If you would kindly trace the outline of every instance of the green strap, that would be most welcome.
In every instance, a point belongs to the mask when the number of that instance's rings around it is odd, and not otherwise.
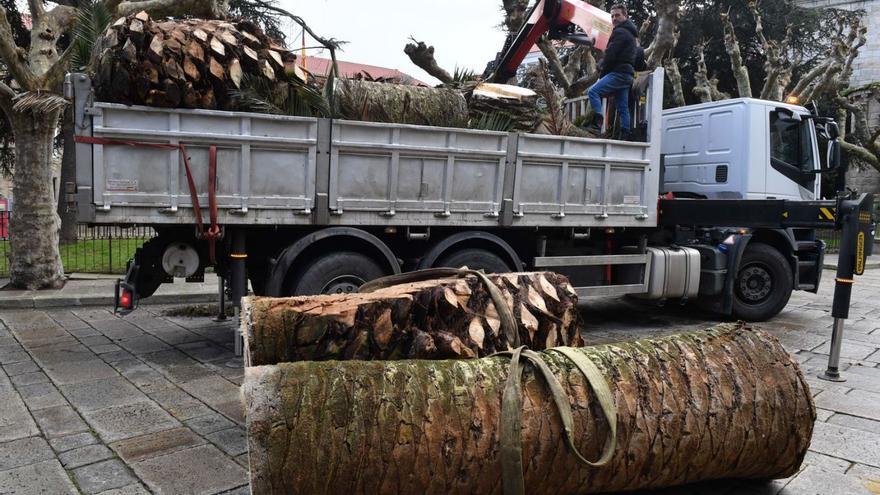
[[[522,424],[522,372],[524,368],[521,358],[525,358],[534,366],[549,388],[563,426],[565,444],[581,464],[593,467],[599,467],[608,463],[612,457],[616,448],[617,415],[610,389],[604,377],[592,361],[584,355],[572,348],[564,347],[549,349],[557,352],[572,361],[585,378],[593,390],[610,427],[609,439],[600,458],[596,461],[589,461],[579,452],[574,443],[573,417],[568,398],[562,386],[539,353],[520,347],[512,351],[498,353],[492,356],[509,356],[511,360],[508,375],[502,397],[502,406],[500,432],[500,448],[503,491],[505,495],[525,495],[522,459],[521,432]]]
[[[507,303],[500,290],[486,275],[483,271],[472,270],[464,268],[431,268],[427,269],[392,275],[373,280],[361,286],[359,292],[366,293],[396,285],[418,282],[432,279],[453,277],[464,278],[472,275],[477,277],[486,288],[495,307],[500,320],[502,330],[510,347],[517,348],[520,344],[518,328],[512,308]]]
[[[617,446],[617,413],[612,393],[604,376],[592,360],[575,348],[567,347],[557,347],[547,350],[561,354],[572,362],[584,376],[594,393],[599,403],[610,429],[609,436],[599,460],[592,462],[585,460],[576,452],[582,463],[594,467],[605,466],[611,459]]]

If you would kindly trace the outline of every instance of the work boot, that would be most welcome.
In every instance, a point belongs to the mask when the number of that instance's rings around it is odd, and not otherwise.
[[[621,129],[620,132],[619,140],[624,141],[634,141],[635,137],[632,130],[630,129]]]
[[[603,126],[604,120],[603,115],[599,114],[594,114],[592,122],[588,126],[584,128],[586,131],[598,136],[601,134],[602,124]]]

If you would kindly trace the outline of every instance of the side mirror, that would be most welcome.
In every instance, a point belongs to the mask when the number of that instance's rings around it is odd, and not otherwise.
[[[840,167],[841,159],[841,145],[837,140],[829,141],[828,149],[827,162],[827,166],[829,170],[834,170]]]
[[[833,121],[825,123],[825,132],[829,140],[837,140],[840,135],[839,127],[837,123]]]

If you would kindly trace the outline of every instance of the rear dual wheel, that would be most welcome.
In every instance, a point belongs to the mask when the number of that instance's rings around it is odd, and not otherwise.
[[[359,287],[369,281],[387,275],[381,266],[375,261],[367,256],[356,252],[341,251],[326,254],[319,257],[307,265],[300,268],[289,278],[284,290],[284,294],[293,295],[341,294],[356,292]]]
[[[776,249],[769,245],[761,243],[750,243],[745,250],[734,285],[733,315],[737,318],[749,321],[765,321],[779,313],[787,304],[792,292],[794,283],[792,270],[786,258]]]
[[[321,255],[296,270],[287,280],[282,294],[289,295],[342,294],[356,292],[360,286],[367,282],[388,275],[373,258],[356,252],[340,251]],[[434,264],[435,267],[450,267],[459,268],[465,266],[471,269],[482,270],[488,273],[508,272],[512,270],[504,260],[494,253],[483,249],[469,248],[457,251],[443,257]]]

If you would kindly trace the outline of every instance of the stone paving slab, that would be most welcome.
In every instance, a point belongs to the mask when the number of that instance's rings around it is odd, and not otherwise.
[[[157,404],[152,401],[143,401],[135,403],[117,406],[91,411],[80,411],[89,424],[105,442],[111,442],[144,434],[157,432],[178,426],[178,422]]]
[[[48,460],[23,466],[10,470],[0,471],[0,486],[3,490],[4,495],[43,495],[50,494],[54,495],[73,494],[80,493],[76,488],[60,463],[57,459]]]
[[[176,451],[190,448],[207,443],[204,439],[197,435],[187,428],[175,428],[172,429],[115,442],[111,446],[116,453],[125,461],[129,463],[141,461],[149,458],[172,453]]]
[[[131,464],[135,471],[151,490],[160,495],[195,494],[213,494],[248,484],[246,471],[214,446],[206,445],[169,454]]]
[[[0,423],[0,493],[97,493],[121,495],[157,493],[248,493],[244,414],[239,391],[243,370],[232,354],[234,322],[216,323],[207,318],[168,317],[162,313],[169,306],[149,305],[122,319],[104,307],[65,307],[11,311],[0,309]],[[852,313],[845,326],[844,354],[840,364],[847,382],[833,384],[815,378],[826,366],[831,329],[830,306],[832,284],[824,284],[818,295],[796,292],[788,306],[776,319],[760,325],[778,337],[801,365],[819,408],[812,446],[799,473],[786,480],[709,482],[657,491],[650,495],[753,495],[868,494],[880,492],[880,297],[880,270],[872,270],[854,286]],[[586,322],[584,337],[591,344],[666,335],[682,330],[703,328],[721,319],[688,306],[658,308],[653,304],[621,298],[588,300],[581,308]]]

